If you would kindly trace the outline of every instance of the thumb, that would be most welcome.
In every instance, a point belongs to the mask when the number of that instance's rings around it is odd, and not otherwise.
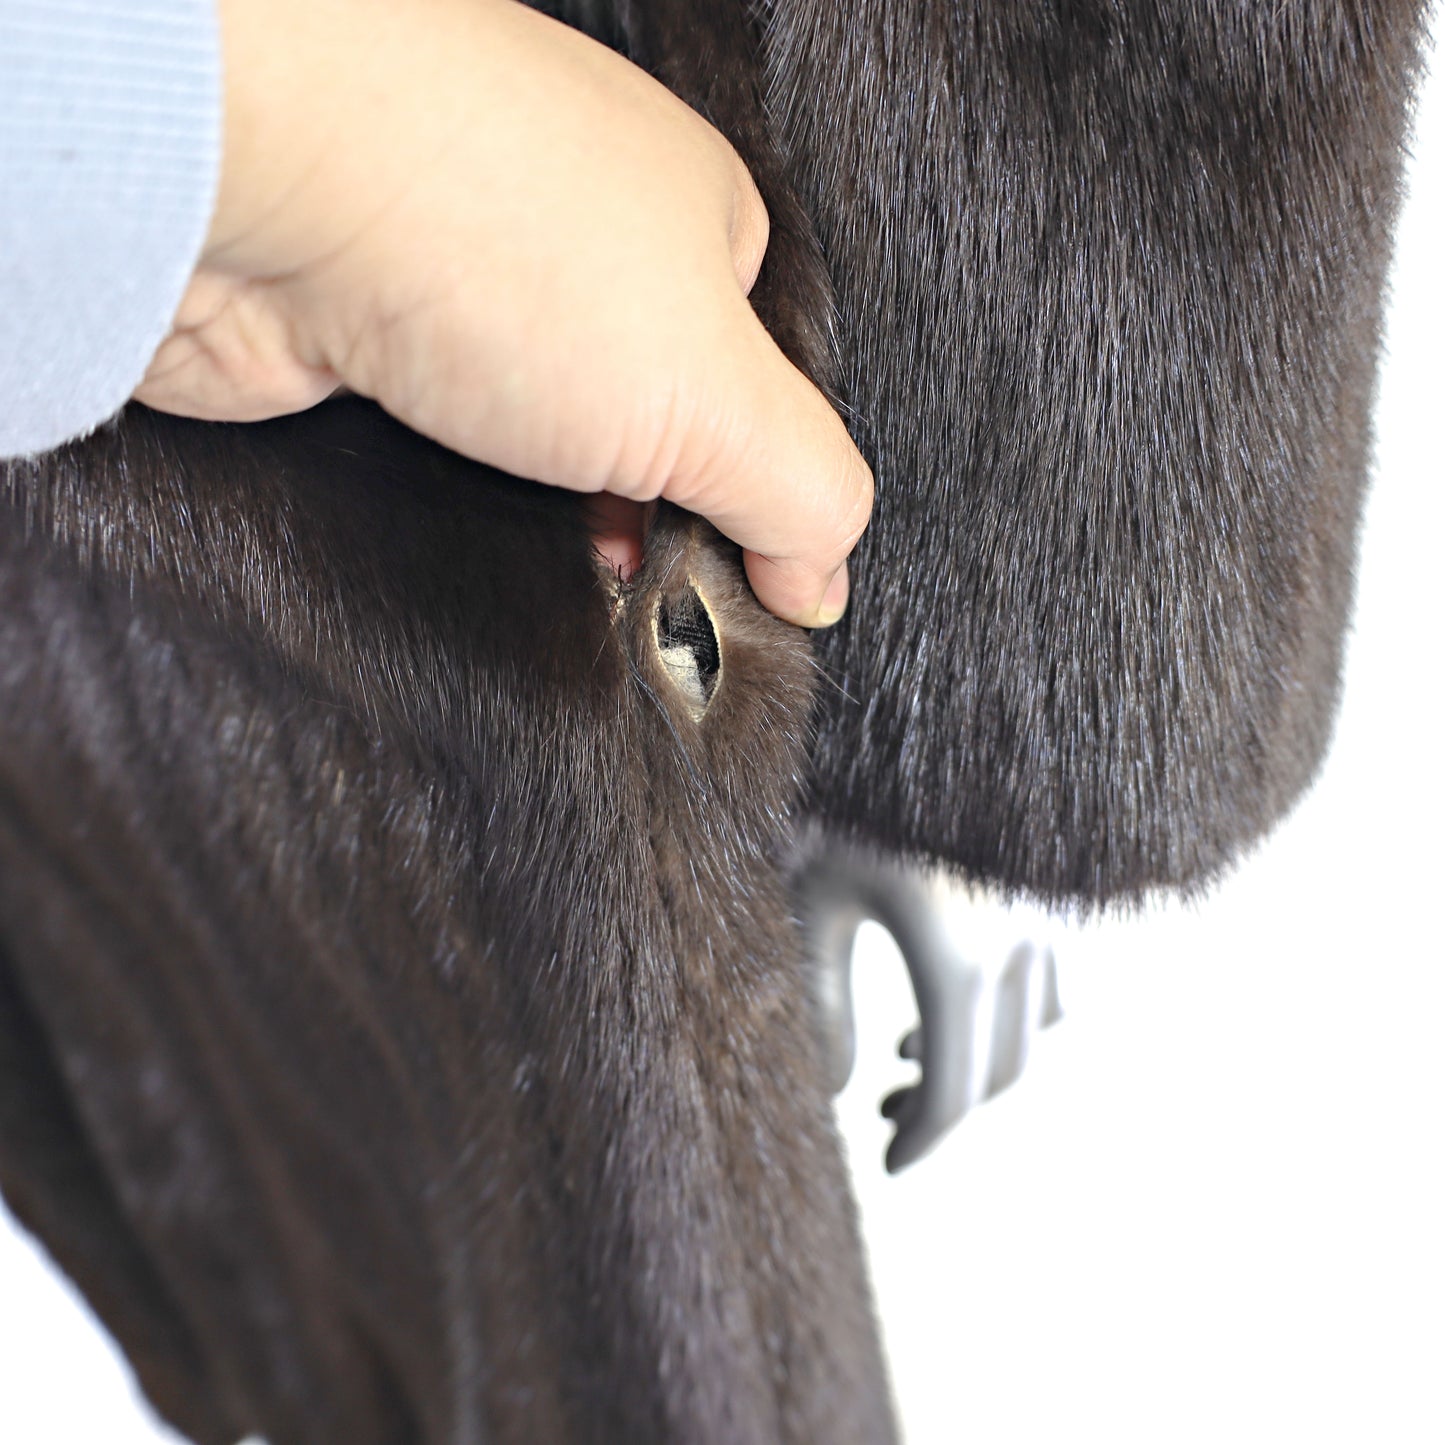
[[[832,406],[802,373],[786,359],[749,308],[733,357],[718,368],[734,382],[724,408],[734,425],[722,428],[720,441],[688,476],[687,490],[668,488],[669,498],[698,513],[744,548],[747,576],[760,602],[776,615],[806,627],[830,626],[842,615],[848,596],[846,560],[866,527],[873,501],[873,475]]]

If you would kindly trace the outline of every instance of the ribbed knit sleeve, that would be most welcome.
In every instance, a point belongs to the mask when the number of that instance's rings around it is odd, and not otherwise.
[[[0,0],[0,457],[44,451],[101,424],[126,401],[167,332],[209,228],[220,162],[221,90],[218,27],[213,0]]]

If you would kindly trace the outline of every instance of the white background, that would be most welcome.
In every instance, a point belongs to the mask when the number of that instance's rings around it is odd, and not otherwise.
[[[911,1019],[901,972],[882,935],[872,934],[857,967],[861,1063],[842,1105],[900,1410],[911,1445],[958,1441],[1263,1442],[1445,1442],[1445,954],[1441,931],[1445,780],[1440,709],[1445,525],[1445,66],[1424,90],[1394,277],[1394,296],[1377,418],[1378,444],[1345,696],[1333,752],[1319,783],[1283,828],[1203,905],[1087,928],[1045,926],[1061,958],[1066,1020],[1040,1040],[1021,1083],[974,1115],[933,1156],[895,1180],[880,1171],[887,1130],[873,1115],[879,1097],[911,1074],[890,1052]],[[0,1211],[0,1440],[16,1445],[137,1444],[175,1439],[148,1419],[109,1343]],[[980,924],[981,959],[1001,948],[998,919]]]

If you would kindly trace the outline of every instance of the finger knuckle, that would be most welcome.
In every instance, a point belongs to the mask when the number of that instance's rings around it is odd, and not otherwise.
[[[771,220],[761,192],[739,158],[736,162],[735,189],[731,240],[734,264],[742,280],[750,286],[760,269],[770,238]]]

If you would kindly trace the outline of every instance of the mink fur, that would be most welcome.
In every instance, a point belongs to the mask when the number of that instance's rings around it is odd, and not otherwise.
[[[850,612],[817,646],[834,685],[821,691],[811,807],[826,824],[887,851],[946,863],[1004,888],[1086,905],[1203,885],[1282,816],[1315,774],[1331,734],[1366,466],[1382,294],[1424,15],[1422,0],[1164,0],[886,0],[847,7],[766,0],[754,7],[636,0],[618,6],[630,52],[724,129],[752,167],[776,224],[755,301],[785,352],[838,402],[878,479],[876,515],[853,560]]]
[[[76,1274],[163,1414],[198,1440],[341,1441],[870,1441],[891,1438],[889,1406],[849,1194],[822,1077],[780,865],[802,769],[814,672],[792,629],[756,609],[735,556],[676,513],[653,528],[640,580],[624,588],[590,557],[578,501],[464,465],[353,400],[263,428],[212,427],[131,411],[118,428],[11,477],[0,565],[0,961],[5,1109],[0,1174],[10,1204]],[[704,712],[677,688],[654,642],[658,608],[693,587],[716,620],[721,666]]]
[[[1280,818],[1317,770],[1332,730],[1366,464],[1382,299],[1423,10],[1415,0],[1125,4],[1104,0],[942,5],[910,0],[829,16],[775,4],[768,33],[769,99],[834,276],[845,401],[880,482],[876,522],[860,547],[851,613],[820,649],[851,701],[823,714],[816,794],[825,817],[892,847],[924,851],[1009,887],[1091,902],[1201,884]]]
[[[1287,809],[1317,765],[1330,730],[1364,468],[1383,278],[1423,8],[1414,0],[1264,3],[893,0],[845,8],[812,0],[580,0],[554,7],[646,65],[729,134],[760,182],[774,230],[754,302],[783,348],[841,407],[879,478],[876,519],[855,559],[850,615],[815,644],[757,608],[731,549],[690,518],[664,514],[629,585],[597,567],[576,500],[459,461],[352,399],[258,428],[187,423],[134,408],[90,440],[6,470],[0,505],[0,1185],[117,1334],[159,1410],[197,1442],[572,1441],[887,1441],[888,1394],[783,878],[797,810],[890,853],[941,860],[1006,887],[1092,902],[1199,885]]]

